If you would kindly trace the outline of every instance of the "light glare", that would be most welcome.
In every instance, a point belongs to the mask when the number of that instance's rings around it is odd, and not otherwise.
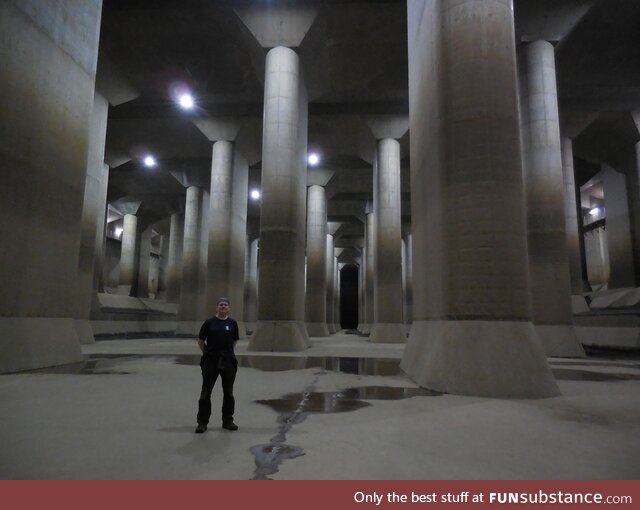
[[[184,93],[186,94],[182,94],[179,98],[179,103],[181,107],[185,109],[189,109],[193,108],[194,104],[193,97],[189,94]]]
[[[152,156],[149,155],[144,158],[144,162],[145,166],[150,167],[155,167],[157,163],[156,162],[155,158]]]
[[[259,191],[254,189],[254,190],[251,191],[250,196],[253,200],[258,200],[260,197],[260,193]]]
[[[308,161],[309,165],[314,166],[318,164],[319,162],[319,157],[317,154],[313,153],[310,153],[308,157]]]
[[[592,216],[598,216],[596,215],[600,214],[600,209],[597,207],[590,210],[589,213]]]

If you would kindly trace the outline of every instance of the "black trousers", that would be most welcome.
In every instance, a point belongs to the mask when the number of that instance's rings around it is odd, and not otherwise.
[[[233,394],[233,387],[237,371],[237,359],[233,356],[218,356],[206,355],[202,357],[200,364],[202,373],[202,387],[198,405],[197,424],[208,424],[211,413],[211,394],[218,376],[221,377],[223,393],[222,414],[222,418],[223,422],[233,418],[235,407],[235,400]]]

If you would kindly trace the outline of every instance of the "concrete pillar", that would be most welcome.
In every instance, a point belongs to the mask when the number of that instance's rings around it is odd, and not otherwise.
[[[364,280],[365,302],[364,324],[361,330],[362,334],[370,334],[372,324],[374,321],[374,297],[375,261],[375,214],[371,210],[366,213],[365,228],[365,242],[364,255],[365,269]]]
[[[3,277],[0,289],[0,374],[82,361],[82,355],[75,327],[76,299],[76,283],[82,224],[82,212],[94,91],[101,10],[101,0],[89,0],[85,2],[51,2],[43,12],[35,8],[36,2],[0,1],[0,59],[2,63],[0,131],[0,173],[3,181],[0,191],[1,238],[0,261]]]
[[[75,327],[81,345],[95,342],[90,320],[100,312],[100,304],[98,300],[103,243],[108,176],[108,168],[104,163],[104,156],[108,107],[108,101],[96,91],[94,95],[90,127],[86,178],[85,182],[78,267]]]
[[[401,218],[400,203],[401,199],[400,178],[400,148],[398,140],[384,139],[377,142],[377,163],[374,167],[374,207],[376,218],[376,266],[374,286],[375,295],[374,300],[375,304],[374,313],[375,321],[371,328],[370,341],[377,343],[405,343],[406,335],[403,319],[402,267],[401,250]]]
[[[247,238],[247,245],[246,266],[245,273],[246,277],[245,282],[245,306],[244,304],[246,330],[248,335],[255,330],[255,324],[257,320],[257,292],[258,284],[257,280],[258,272],[258,251],[259,239],[251,239]]]
[[[124,215],[123,222],[123,230],[121,239],[120,275],[119,279],[118,292],[126,295],[130,294],[134,285],[134,279],[137,274],[136,268],[139,246],[137,246],[138,232],[138,219],[136,215],[128,213]]]
[[[528,45],[524,50],[526,82],[521,89],[522,109],[526,111],[522,128],[523,155],[526,196],[528,244],[533,317],[534,324],[548,356],[585,356],[584,351],[575,333],[572,322],[571,283],[566,237],[564,183],[557,97],[554,46],[546,41],[537,41]]]
[[[408,2],[408,29],[410,100],[412,221],[414,264],[414,319],[401,364],[402,369],[421,386],[449,393],[493,397],[546,397],[560,394],[531,321],[531,310],[526,241],[525,203],[523,191],[516,82],[513,7],[512,0],[462,0],[453,2],[417,1]]]
[[[157,292],[155,298],[164,300],[166,299],[167,281],[167,271],[169,248],[169,235],[165,234],[160,236],[160,253]]]
[[[334,318],[334,312],[335,312],[333,304],[335,288],[335,280],[334,271],[335,267],[334,262],[334,238],[332,234],[327,234],[326,239],[325,271],[326,291],[325,295],[326,297],[325,305],[326,315],[326,323],[329,330],[330,334],[336,333]]]
[[[139,238],[138,262],[137,291],[136,296],[140,298],[150,298],[150,283],[151,261],[151,241],[153,233],[153,229],[152,226],[148,226],[141,234]]]
[[[336,255],[334,258],[334,282],[333,305],[333,328],[336,333],[342,329],[341,324],[340,299],[340,289],[341,285],[340,272],[340,265],[338,261],[338,257]]]
[[[619,173],[607,164],[602,164],[602,180],[604,195],[604,202],[606,222],[606,242],[608,247],[610,270],[608,289],[631,287],[635,286],[635,274],[628,202],[627,184],[625,174]]]
[[[262,198],[260,227],[258,323],[249,344],[250,349],[262,351],[297,351],[306,349],[310,344],[304,323],[304,253],[306,222],[305,214],[306,184],[307,120],[308,109],[306,92],[297,54],[289,48],[275,47],[268,52],[266,60],[262,172]]]
[[[170,221],[169,248],[168,252],[167,271],[167,286],[166,299],[167,303],[179,303],[182,273],[182,254],[184,239],[184,213],[172,213]]]
[[[365,321],[365,306],[366,306],[364,285],[365,281],[365,270],[364,266],[365,254],[365,250],[363,247],[361,251],[360,262],[358,268],[358,324],[357,328],[358,332],[362,333],[363,326]]]
[[[326,321],[326,298],[327,288],[326,275],[327,233],[327,204],[324,186],[314,185],[308,188],[307,211],[307,247],[306,251],[307,257],[305,309],[305,318],[308,335],[312,337],[326,337],[330,334]]]
[[[404,321],[408,332],[412,322],[413,312],[412,314],[413,302],[413,291],[412,284],[413,280],[412,265],[412,234],[407,234],[403,241],[403,255],[404,301]]]
[[[574,295],[579,295],[591,290],[587,280],[583,277],[586,273],[583,268],[582,259],[580,251],[580,230],[578,222],[579,206],[577,202],[577,196],[575,184],[575,178],[573,148],[573,141],[567,137],[563,137],[561,141],[562,147],[562,160],[564,183],[565,220],[567,248],[570,272],[571,292]]]
[[[231,304],[231,314],[238,322],[241,339],[246,335],[244,321],[244,284],[248,174],[248,166],[245,160],[235,151],[234,144],[228,141],[218,141],[213,144],[212,157],[209,217],[208,264],[206,298],[206,313],[211,315],[215,313],[217,302],[220,297],[228,297]]]
[[[191,186],[187,188],[186,196],[182,259],[181,287],[178,313],[177,334],[197,334],[205,316],[203,297],[201,293],[201,263],[202,251],[204,195],[203,189],[197,186]]]

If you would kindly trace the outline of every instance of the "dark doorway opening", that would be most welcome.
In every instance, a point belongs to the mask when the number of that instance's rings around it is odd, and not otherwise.
[[[359,271],[357,266],[352,264],[346,264],[340,271],[340,324],[342,329],[356,329],[358,325],[358,316],[359,308],[358,289]]]

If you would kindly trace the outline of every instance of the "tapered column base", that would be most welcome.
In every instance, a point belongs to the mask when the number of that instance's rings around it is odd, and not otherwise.
[[[0,373],[8,373],[80,362],[83,358],[75,327],[75,321],[71,318],[42,318],[20,317],[2,317],[0,321],[0,329],[2,336],[0,343]]]
[[[406,334],[406,329],[404,323],[374,323],[371,327],[369,340],[373,343],[406,343],[407,339]]]
[[[575,357],[582,358],[587,356],[582,345],[578,339],[572,325],[535,325],[535,329],[547,356],[554,357]]]
[[[249,342],[248,349],[253,351],[282,352],[302,351],[307,349],[310,345],[309,339],[305,325],[302,321],[257,321],[256,328]]]
[[[543,348],[530,322],[489,321],[414,321],[400,367],[420,386],[434,390],[452,394],[504,398],[542,398],[558,396],[560,392],[547,361]]]
[[[325,337],[330,336],[330,332],[329,328],[326,323],[320,323],[306,322],[306,329],[309,337]]]
[[[78,337],[79,343],[83,345],[95,343],[94,335],[90,320],[75,320],[75,327],[76,333]]]

